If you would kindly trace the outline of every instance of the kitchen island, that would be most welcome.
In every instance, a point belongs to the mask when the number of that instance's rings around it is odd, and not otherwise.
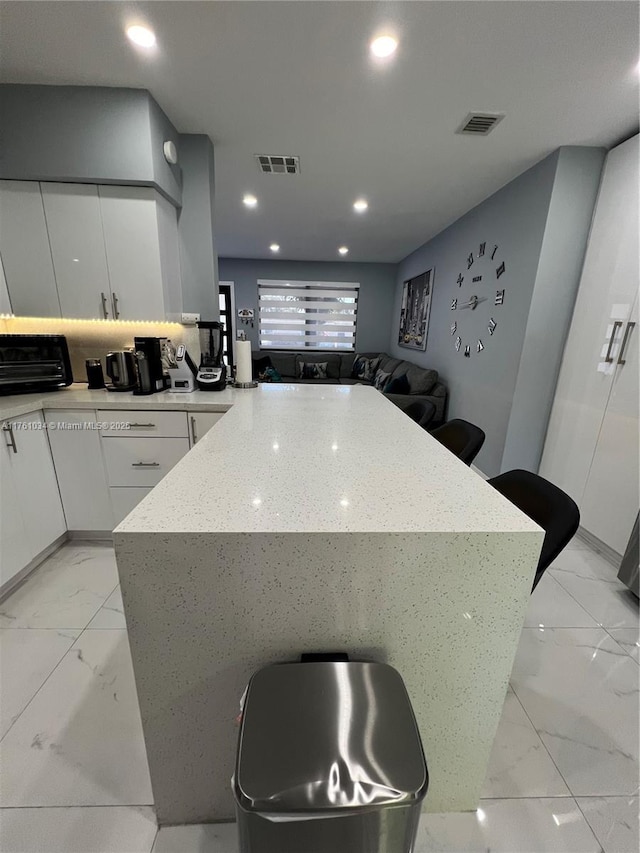
[[[399,670],[407,685],[423,740],[431,781],[425,807],[430,811],[462,811],[476,808],[519,637],[544,533],[539,528],[372,387],[278,384],[236,393],[231,409],[113,532],[155,802],[160,825],[232,819],[231,778],[236,747],[238,702],[252,672],[269,663],[296,659],[302,651],[346,649],[353,657],[388,662]]]

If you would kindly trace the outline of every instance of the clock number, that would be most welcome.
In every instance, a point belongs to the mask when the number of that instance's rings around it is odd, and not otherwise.
[[[458,286],[461,287],[464,280],[464,276],[461,274],[459,274],[457,281]]]
[[[485,348],[481,339],[478,339],[477,346],[477,352],[479,353],[483,351],[484,349]]]
[[[468,254],[467,263],[467,268],[469,269],[472,265],[474,261],[474,257],[473,253]]]
[[[505,271],[505,263],[504,261],[497,267],[496,271],[496,275],[497,279],[499,279]]]
[[[456,351],[459,351],[461,347],[462,342],[460,337],[459,335],[456,339],[455,344]]]
[[[454,298],[451,302],[451,309],[449,310],[456,310],[457,308],[457,298]]]
[[[457,330],[457,323],[455,322],[451,325],[450,330],[452,336],[453,336]]]
[[[498,246],[499,245],[495,244],[491,255],[489,259],[493,260],[498,248]]]
[[[464,355],[466,358],[470,358],[470,345],[467,345],[465,346]]]
[[[505,289],[496,291],[495,301],[494,304],[497,305],[502,305],[504,301],[504,299]]]
[[[479,258],[484,256],[485,254],[486,242],[481,242],[483,243],[480,243],[478,255]]]
[[[492,318],[491,318],[487,328],[489,332],[489,333],[492,337],[497,326],[496,321]]]
[[[480,275],[473,277],[472,282],[472,283],[476,283],[482,281],[482,275]]]

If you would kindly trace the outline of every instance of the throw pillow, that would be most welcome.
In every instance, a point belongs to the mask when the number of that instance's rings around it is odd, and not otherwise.
[[[386,372],[378,369],[375,375],[374,382],[374,387],[378,390],[382,391],[383,388],[387,385],[389,380],[391,376],[391,372]]]
[[[272,367],[267,367],[264,372],[263,377],[263,381],[268,382],[282,382],[282,377],[280,373],[276,369]]]
[[[362,356],[355,359],[352,372],[352,378],[361,379],[359,380],[373,382],[380,360],[380,357],[368,358]]]
[[[383,393],[388,394],[409,394],[410,390],[409,382],[406,374],[402,374],[402,375],[391,380],[383,389]]]
[[[326,379],[328,363],[326,362],[315,362],[311,363],[307,362],[299,362],[298,367],[298,378],[313,379]]]

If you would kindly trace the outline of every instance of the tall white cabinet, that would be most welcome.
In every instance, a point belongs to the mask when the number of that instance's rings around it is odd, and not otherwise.
[[[639,421],[638,416],[638,287],[639,281],[638,236],[639,149],[637,135],[611,151],[607,157],[584,264],[578,296],[564,354],[539,472],[571,495],[581,509],[581,526],[618,554],[623,554],[639,507],[638,470]]]

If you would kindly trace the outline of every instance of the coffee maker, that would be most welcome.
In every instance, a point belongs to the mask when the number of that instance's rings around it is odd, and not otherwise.
[[[222,323],[215,321],[201,321],[197,323],[199,331],[201,355],[200,366],[197,373],[196,380],[199,389],[205,391],[220,391],[226,388],[226,368],[222,359],[223,333],[224,327]]]

